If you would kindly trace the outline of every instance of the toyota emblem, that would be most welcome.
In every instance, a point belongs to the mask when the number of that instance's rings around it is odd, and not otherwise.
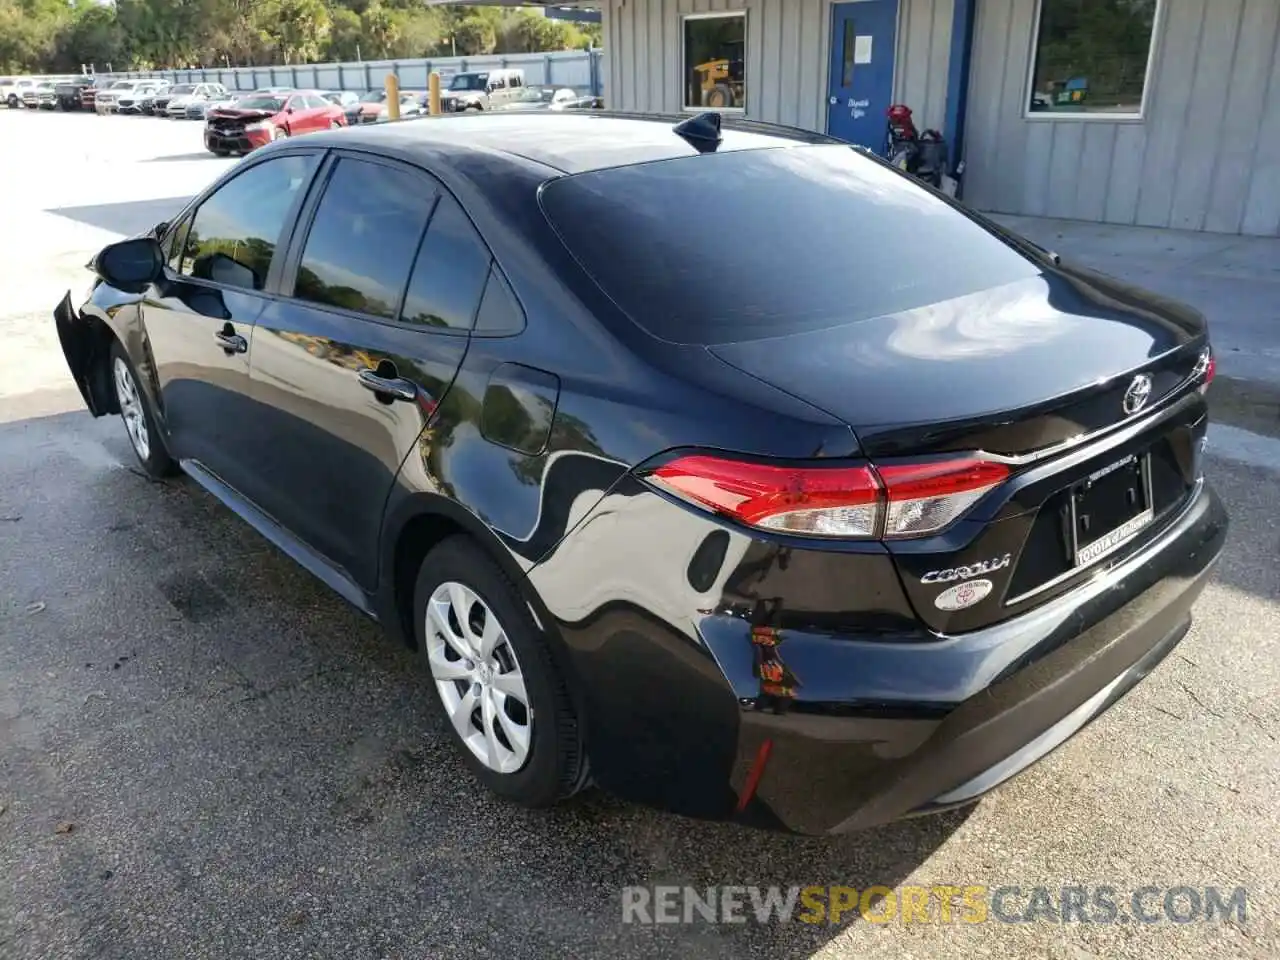
[[[1139,374],[1133,380],[1125,392],[1123,399],[1123,409],[1126,415],[1131,416],[1137,413],[1144,408],[1150,396],[1152,388],[1152,381],[1150,376],[1146,374]]]

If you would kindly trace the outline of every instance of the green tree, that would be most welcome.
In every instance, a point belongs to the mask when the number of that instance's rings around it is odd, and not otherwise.
[[[490,54],[494,52],[497,44],[497,29],[492,19],[488,18],[473,17],[461,21],[452,32],[452,37],[457,56],[470,56]]]
[[[364,54],[360,45],[363,33],[363,25],[360,15],[351,8],[339,6],[330,11],[331,26],[326,59],[338,61],[353,61]]]

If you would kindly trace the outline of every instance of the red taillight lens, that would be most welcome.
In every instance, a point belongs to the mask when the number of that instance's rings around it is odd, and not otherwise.
[[[946,527],[1010,474],[1006,465],[974,459],[912,464],[796,467],[746,462],[710,455],[689,455],[678,458],[645,474],[647,481],[679,497],[749,525],[768,530],[802,535],[842,538],[901,538],[926,536]]]
[[[884,532],[885,537],[908,537],[925,535],[941,529],[956,519],[985,494],[1008,477],[1009,469],[1005,464],[973,459],[929,463],[880,466],[876,468],[886,487],[888,500]]]
[[[1211,349],[1206,347],[1198,360],[1195,373],[1201,376],[1203,380],[1198,389],[1202,394],[1206,393],[1216,374],[1216,359]]]
[[[747,524],[779,532],[838,537],[875,537],[882,491],[870,467],[788,467],[732,460],[706,455],[691,455],[678,458],[653,470],[646,478],[671,493]]]

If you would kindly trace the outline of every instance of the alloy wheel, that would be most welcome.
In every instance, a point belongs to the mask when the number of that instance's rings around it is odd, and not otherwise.
[[[532,740],[533,712],[516,653],[502,625],[488,605],[475,592],[461,583],[447,581],[436,587],[427,604],[425,630],[428,664],[446,712],[462,741],[483,765],[497,773],[510,774],[520,770],[528,759]]]
[[[134,449],[140,459],[144,461],[148,460],[150,455],[149,435],[142,401],[131,371],[123,359],[117,357],[113,364],[113,373],[116,393],[122,417]]]

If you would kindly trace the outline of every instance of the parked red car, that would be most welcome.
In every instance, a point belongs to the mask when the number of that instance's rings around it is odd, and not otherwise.
[[[245,153],[282,137],[345,126],[346,120],[342,108],[325,99],[320,92],[303,90],[286,93],[254,94],[237,101],[233,105],[209,110],[206,118],[205,141],[207,149],[220,156],[236,153]]]

